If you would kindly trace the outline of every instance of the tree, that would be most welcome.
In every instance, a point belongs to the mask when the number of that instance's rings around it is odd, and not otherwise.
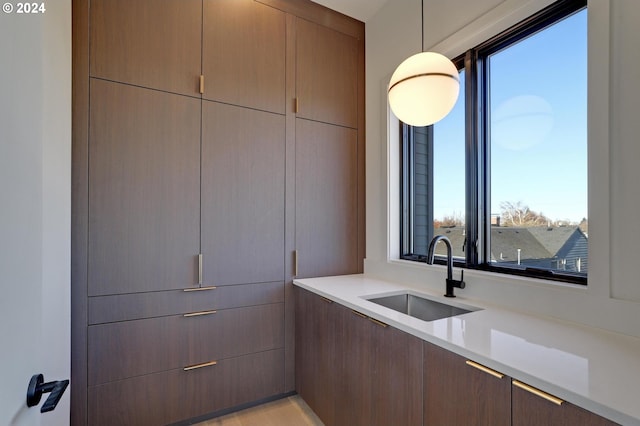
[[[500,203],[501,213],[501,225],[504,226],[520,227],[539,226],[543,226],[548,224],[552,221],[541,213],[533,211],[526,205],[520,201],[516,202],[517,203],[506,201]]]
[[[466,223],[465,222],[464,218],[461,214],[455,213],[450,214],[452,215],[445,215],[442,219],[438,219],[434,220],[434,228],[462,226]]]

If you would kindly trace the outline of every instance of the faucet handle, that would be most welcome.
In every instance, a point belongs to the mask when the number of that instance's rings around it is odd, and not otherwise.
[[[461,270],[461,279],[460,279],[458,288],[463,289],[467,286],[466,285],[464,281],[464,270]]]

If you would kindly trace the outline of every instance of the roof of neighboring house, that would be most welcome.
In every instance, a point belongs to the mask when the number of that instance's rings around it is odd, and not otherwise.
[[[548,259],[557,256],[559,252],[577,231],[583,238],[587,237],[575,226],[550,227],[543,226],[541,227],[491,227],[491,257],[495,260],[511,261],[516,262],[518,258],[518,249],[520,249],[520,260],[535,259]],[[466,231],[464,227],[457,226],[453,227],[443,227],[434,229],[434,235],[444,235],[451,241],[454,257],[464,257],[464,247],[466,236]],[[446,250],[444,244],[438,244],[435,251],[437,255],[446,255]]]
[[[560,227],[532,227],[526,229],[547,249],[548,253],[557,254],[571,237],[578,229],[576,226],[562,226]]]

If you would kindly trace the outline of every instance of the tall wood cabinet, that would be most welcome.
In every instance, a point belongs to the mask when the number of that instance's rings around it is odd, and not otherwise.
[[[72,425],[166,424],[202,417],[294,391],[293,277],[361,272],[364,252],[364,24],[308,1],[270,0],[73,0],[73,143],[72,314]]]

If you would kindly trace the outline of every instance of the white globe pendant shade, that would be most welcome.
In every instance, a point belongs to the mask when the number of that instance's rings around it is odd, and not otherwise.
[[[436,52],[422,52],[408,58],[399,65],[392,76],[389,86],[388,95],[390,107],[398,119],[412,126],[425,126],[433,124],[446,116],[451,110],[455,104],[459,93],[459,80],[457,67],[446,57]]]

